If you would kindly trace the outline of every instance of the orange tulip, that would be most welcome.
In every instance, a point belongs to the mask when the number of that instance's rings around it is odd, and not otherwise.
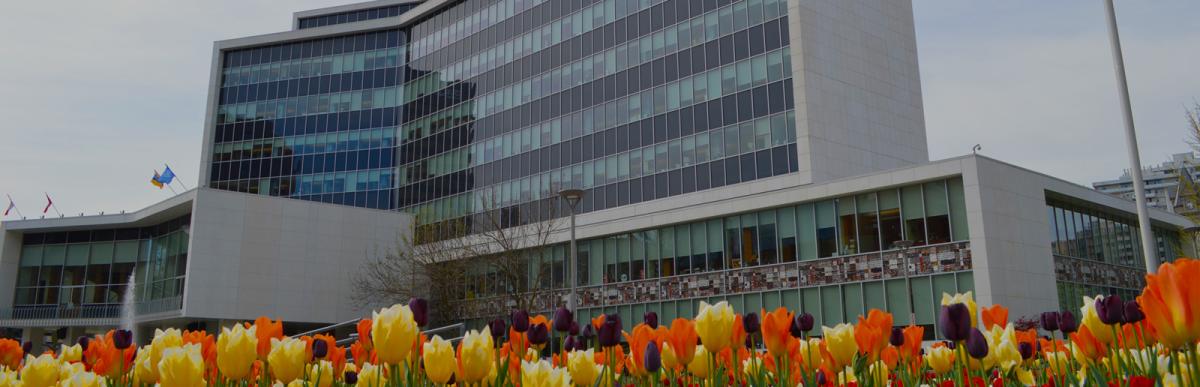
[[[283,339],[283,329],[282,322],[278,320],[273,322],[265,316],[261,316],[254,322],[256,334],[258,341],[257,351],[261,359],[266,359],[271,349],[271,344],[270,342],[272,338]]]
[[[739,347],[744,348],[746,340],[747,334],[745,330],[743,316],[739,314],[736,314],[730,336],[731,340],[731,346],[736,348]]]
[[[186,331],[182,334],[183,344],[199,344],[201,347],[201,355],[206,365],[206,370],[210,373],[209,377],[215,377],[218,371],[216,364],[217,352],[214,336],[204,331]]]
[[[318,334],[313,337],[313,340],[321,340],[326,342],[328,350],[325,359],[331,362],[335,371],[339,374],[342,372],[346,362],[346,356],[345,349],[336,345],[336,340],[334,337],[327,334]],[[311,352],[311,342],[309,349]]]
[[[666,335],[665,341],[669,343],[675,354],[677,360],[680,365],[685,366],[691,363],[695,355],[695,348],[697,344],[697,333],[695,329],[694,322],[684,318],[676,318],[672,323],[670,328]]]
[[[366,349],[371,349],[372,343],[371,336],[372,324],[372,320],[368,318],[362,318],[355,327],[358,334],[357,340]]]
[[[1002,328],[1007,325],[1009,310],[1001,305],[997,304],[990,307],[985,307],[981,309],[981,317],[984,330],[990,330],[992,326],[997,325],[1001,326]]]
[[[629,362],[630,368],[633,374],[638,375],[644,374],[645,351],[649,343],[653,343],[658,347],[661,353],[662,342],[664,338],[665,328],[660,326],[663,330],[659,331],[651,328],[645,324],[639,324],[633,329],[632,334],[627,333],[624,335],[630,347],[630,357]]]
[[[364,364],[367,363],[377,364],[377,360],[373,349],[368,349],[368,346],[363,344],[361,341],[357,341],[351,344],[350,351],[356,366],[361,369]]]
[[[880,358],[889,369],[894,369],[899,362],[900,356],[900,351],[895,347],[889,345],[883,349],[880,353]]]
[[[1200,276],[1200,261],[1184,258],[1172,262],[1162,264],[1156,274],[1147,274],[1145,278],[1147,284],[1142,293],[1137,299],[1146,316],[1146,320],[1153,329],[1157,340],[1169,348],[1175,349],[1185,345],[1192,345],[1200,339],[1200,283],[1195,282]]]
[[[1043,338],[1038,340],[1041,345],[1042,350],[1046,353],[1059,352],[1064,352],[1069,351],[1062,339],[1058,339],[1052,340]]]
[[[19,367],[24,356],[23,347],[22,349],[21,343],[15,340],[0,338],[0,368],[6,367],[11,370],[17,370]]]
[[[1095,337],[1086,325],[1080,325],[1079,331],[1070,335],[1072,344],[1076,345],[1078,352],[1088,359],[1093,361],[1106,355],[1107,351],[1103,344]]]
[[[920,356],[919,356],[922,345],[924,334],[924,327],[920,326],[911,325],[904,328],[902,332],[904,339],[904,344],[899,348],[901,355],[910,358],[908,359],[920,360]]]
[[[860,316],[858,323],[854,329],[854,335],[860,354],[869,354],[872,361],[876,359],[879,354],[888,344],[888,339],[894,321],[893,316],[889,313],[874,309],[872,309],[866,318]]]
[[[591,323],[594,329],[597,331],[602,327],[605,321],[605,314],[601,314],[591,319]]]
[[[791,342],[797,340],[790,333],[790,329],[794,315],[782,306],[769,313],[762,311],[763,318],[761,330],[765,346],[771,355],[777,357],[781,357],[787,353]]]
[[[88,357],[95,360],[92,366],[92,372],[112,379],[117,378],[126,373],[132,368],[133,362],[136,352],[136,347],[131,346],[123,351],[117,348],[113,339],[113,333],[115,332],[110,330],[105,336],[98,336],[90,343],[86,352]]]

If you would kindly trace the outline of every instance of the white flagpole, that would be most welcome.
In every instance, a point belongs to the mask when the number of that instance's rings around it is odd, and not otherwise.
[[[53,208],[60,217],[60,218],[64,216],[63,215],[56,205],[48,195],[48,192],[44,192],[44,194],[47,198],[51,207],[52,208]]]
[[[183,187],[184,191],[188,190],[188,188],[179,177],[179,175],[175,173],[175,179],[174,177],[173,182],[178,181],[181,186]],[[168,169],[169,169],[169,165],[164,164]]]
[[[15,202],[11,197],[11,195],[7,194],[6,195],[10,202],[10,205],[12,205],[12,207],[23,220],[25,218],[19,209],[19,208],[15,206]]]

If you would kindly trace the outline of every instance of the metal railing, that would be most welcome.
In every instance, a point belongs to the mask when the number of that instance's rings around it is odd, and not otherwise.
[[[119,318],[122,311],[122,304],[87,304],[83,305],[40,305],[16,306],[12,308],[0,309],[0,319],[82,319]],[[179,310],[182,305],[182,297],[173,297],[136,303],[136,315],[151,314]]]

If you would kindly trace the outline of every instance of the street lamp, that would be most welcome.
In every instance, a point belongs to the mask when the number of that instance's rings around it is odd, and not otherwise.
[[[910,324],[916,325],[915,310],[915,306],[913,303],[913,294],[909,270],[909,261],[908,252],[914,243],[912,240],[900,240],[893,243],[893,248],[900,250],[903,259],[904,271],[904,277],[907,289],[907,296],[910,312]]]
[[[569,263],[565,266],[570,274],[570,290],[567,302],[567,308],[572,311],[575,311],[577,306],[577,296],[576,291],[578,270],[575,266],[578,264],[577,259],[576,234],[576,223],[575,210],[577,205],[584,196],[584,191],[576,188],[561,190],[558,195],[567,202],[570,210],[570,252]]]

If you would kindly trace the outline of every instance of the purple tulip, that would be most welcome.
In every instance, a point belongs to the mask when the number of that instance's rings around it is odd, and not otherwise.
[[[563,343],[562,351],[571,351],[575,349],[577,345],[577,341],[575,336],[567,336]]]
[[[795,316],[790,328],[790,334],[794,337],[799,338],[803,336],[803,334],[812,330],[815,324],[814,317],[806,312],[796,316]]]
[[[643,319],[644,323],[652,329],[657,329],[659,325],[659,319],[657,313],[652,311],[649,311],[644,314]]]
[[[549,339],[549,329],[544,323],[537,323],[530,327],[526,335],[530,342],[535,345],[543,345],[547,343]]]
[[[428,301],[422,298],[412,298],[409,303],[409,307],[413,315],[415,321],[419,327],[425,327],[428,323]]]
[[[1032,357],[1034,352],[1034,348],[1032,344],[1028,342],[1021,342],[1018,347],[1018,350],[1023,360],[1028,360]]]
[[[118,329],[113,332],[113,341],[114,345],[117,349],[122,350],[129,348],[132,344],[132,331],[122,329]]]
[[[1060,317],[1058,312],[1052,311],[1047,312],[1043,312],[1040,317],[1042,329],[1050,332],[1054,332],[1059,330],[1059,321]]]
[[[661,369],[662,363],[661,355],[657,347],[654,342],[648,342],[644,354],[644,367],[647,372],[652,373],[656,373]]]
[[[328,343],[324,340],[317,339],[312,341],[312,354],[314,359],[321,359],[325,358],[328,353],[329,348]]]
[[[85,336],[80,336],[77,340],[77,344],[84,350],[86,350],[90,344],[91,340],[91,336],[83,335]]]
[[[529,324],[530,324],[528,312],[522,310],[512,311],[511,320],[512,328],[517,332],[521,333],[525,333],[530,328]]]
[[[584,339],[590,339],[596,337],[596,332],[594,326],[589,323],[584,326],[582,330],[581,335]]]
[[[988,352],[988,344],[986,339],[980,331],[976,329],[969,329],[969,333],[967,341],[967,350],[970,356],[976,359],[981,359],[987,356]]]
[[[27,341],[22,344],[22,349],[24,354],[31,354],[33,346],[33,344],[31,341]]]
[[[752,335],[759,332],[761,325],[760,319],[757,313],[749,313],[744,316],[743,321],[743,326],[746,333]]]
[[[943,341],[943,344],[947,346],[946,347],[952,350],[955,350],[957,345],[957,343],[953,341],[950,341],[946,340],[948,341]]]
[[[564,307],[561,307],[556,310],[553,322],[553,326],[554,330],[561,333],[569,331],[571,326],[574,322],[573,313],[568,309]]]
[[[577,321],[572,321],[568,330],[568,334],[574,336],[576,336],[580,334],[580,327]]]
[[[939,325],[944,336],[951,341],[957,341],[966,340],[970,334],[971,326],[971,317],[969,309],[965,304],[960,303],[956,303],[948,306],[943,306],[939,315]]]
[[[1064,311],[1059,314],[1059,320],[1058,325],[1060,330],[1065,334],[1075,333],[1078,328],[1078,323],[1075,316],[1072,312],[1068,311]]]
[[[501,319],[495,319],[490,321],[488,325],[492,337],[497,339],[496,342],[500,342],[504,340],[498,340],[503,337],[507,332],[507,327],[505,322]]]
[[[1105,324],[1109,325],[1122,323],[1124,319],[1124,302],[1118,295],[1110,295],[1095,300],[1095,309],[1100,320]]]
[[[1124,305],[1124,318],[1126,323],[1138,323],[1145,319],[1145,315],[1140,306],[1136,300],[1129,300]]]
[[[605,319],[597,335],[599,343],[602,347],[612,347],[620,344],[621,339],[622,327],[620,316],[616,314],[607,314]]]
[[[357,380],[357,374],[355,371],[351,371],[347,370],[349,371],[345,371],[343,378],[345,384],[349,384],[351,385],[356,384]]]
[[[890,344],[894,346],[899,347],[903,345],[905,341],[902,327],[893,327],[889,340]]]

